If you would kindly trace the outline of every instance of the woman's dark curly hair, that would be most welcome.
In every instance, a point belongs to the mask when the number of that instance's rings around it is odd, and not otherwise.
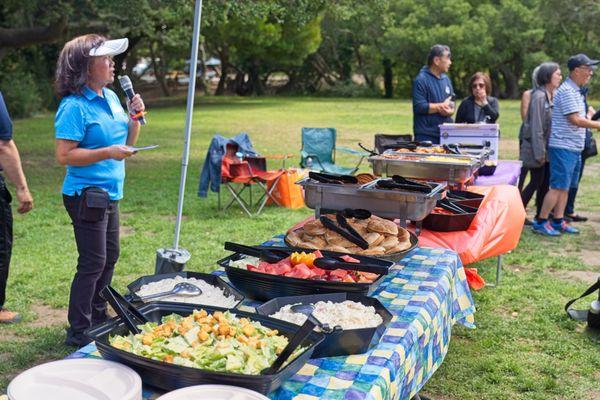
[[[98,47],[108,39],[104,36],[96,34],[88,34],[74,38],[65,44],[59,56],[57,64],[55,84],[55,91],[60,98],[73,94],[81,94],[88,78],[90,62],[92,58],[89,54],[91,49]]]

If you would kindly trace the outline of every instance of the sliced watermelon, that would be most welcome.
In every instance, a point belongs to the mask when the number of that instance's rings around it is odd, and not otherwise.
[[[255,266],[251,264],[247,264],[247,270],[255,272],[259,272],[263,273],[265,272],[264,268],[258,267]]]
[[[340,257],[340,258],[347,262],[354,263],[360,263],[360,261],[359,260],[348,255],[344,255]]]
[[[329,272],[329,274],[330,277],[337,277],[341,279],[348,275],[348,271],[341,269],[336,269]]]
[[[321,250],[317,250],[312,253],[317,257],[315,258],[322,258],[323,256],[323,254],[319,251]]]
[[[379,278],[379,276],[378,274],[366,272],[361,271],[360,270],[359,275],[372,282]]]

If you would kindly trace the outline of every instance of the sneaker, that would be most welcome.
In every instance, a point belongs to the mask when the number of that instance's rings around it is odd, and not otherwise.
[[[560,232],[554,229],[548,221],[544,222],[545,223],[540,223],[536,221],[535,223],[534,221],[532,228],[534,233],[542,234],[542,235],[555,237],[556,236],[560,236],[561,234]]]
[[[563,220],[562,222],[557,224],[553,222],[551,225],[555,230],[560,232],[562,233],[575,234],[579,234],[580,232],[579,230],[571,226],[565,221]]]
[[[0,308],[0,323],[11,324],[20,322],[22,319],[21,315],[15,312],[13,312],[5,308]]]
[[[588,221],[588,218],[577,214],[570,214],[572,215],[567,215],[566,214],[565,219],[569,219],[573,222],[584,222]]]

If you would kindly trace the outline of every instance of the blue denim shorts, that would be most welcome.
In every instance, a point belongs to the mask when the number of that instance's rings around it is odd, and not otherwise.
[[[564,190],[578,187],[579,176],[581,168],[581,152],[558,148],[549,147],[548,152],[549,157],[550,175],[549,185],[551,189]]]

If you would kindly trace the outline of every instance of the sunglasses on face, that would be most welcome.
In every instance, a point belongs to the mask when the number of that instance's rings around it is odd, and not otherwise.
[[[481,88],[485,88],[485,84],[481,83],[476,83],[472,85],[472,88],[475,89]]]

